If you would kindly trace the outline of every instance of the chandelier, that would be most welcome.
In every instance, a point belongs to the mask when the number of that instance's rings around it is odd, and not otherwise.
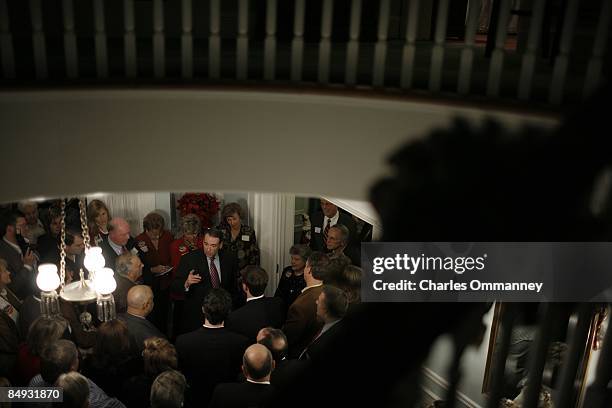
[[[116,317],[115,303],[112,293],[116,288],[113,269],[106,267],[101,247],[91,247],[84,202],[79,197],[79,209],[82,234],[85,250],[84,266],[89,272],[87,280],[82,267],[79,272],[79,279],[66,285],[65,280],[66,263],[65,240],[66,227],[65,222],[65,211],[66,203],[64,199],[61,200],[60,264],[59,275],[56,264],[46,263],[39,265],[36,281],[38,287],[41,291],[41,314],[45,316],[52,316],[59,315],[59,297],[69,302],[86,303],[96,301],[99,320],[103,322],[111,320]],[[60,287],[59,296],[57,291]]]

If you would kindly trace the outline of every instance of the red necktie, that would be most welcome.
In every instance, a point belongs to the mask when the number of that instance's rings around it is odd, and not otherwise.
[[[218,272],[216,266],[214,262],[214,258],[210,258],[210,267],[209,267],[211,282],[213,288],[219,288],[220,286],[220,282]]]
[[[330,227],[331,219],[328,219],[327,222],[326,226],[325,226],[323,234],[324,240],[324,247],[326,247],[327,237],[328,239],[328,234]]]

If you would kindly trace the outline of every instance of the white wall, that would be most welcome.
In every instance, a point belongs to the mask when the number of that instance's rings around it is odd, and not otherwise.
[[[173,210],[172,207],[170,193],[168,192],[160,192],[158,193],[154,193],[155,210],[164,217],[165,224],[167,229],[170,230],[171,228],[171,215]]]

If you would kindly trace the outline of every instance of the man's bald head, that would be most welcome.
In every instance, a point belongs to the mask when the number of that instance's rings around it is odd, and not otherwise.
[[[260,343],[261,340],[270,336],[270,331],[271,327],[265,327],[261,329],[260,329],[257,335],[256,339],[257,343]]]
[[[246,377],[255,381],[263,381],[268,380],[274,365],[271,352],[264,346],[260,344],[253,344],[247,348],[243,356],[243,370]]]
[[[118,217],[112,219],[109,224],[108,231],[109,229],[109,238],[116,244],[121,246],[126,245],[130,237],[130,226],[128,222],[122,218]]]
[[[150,287],[145,285],[136,285],[131,288],[128,292],[127,297],[128,313],[141,316],[147,316],[151,311],[153,307],[153,293]]]
[[[258,332],[257,339],[257,343],[261,344],[268,348],[271,352],[274,360],[277,364],[287,357],[288,342],[286,337],[282,330],[271,327],[265,327]]]

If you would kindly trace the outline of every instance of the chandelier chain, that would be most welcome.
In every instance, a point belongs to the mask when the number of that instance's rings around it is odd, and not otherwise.
[[[66,246],[65,241],[66,226],[65,221],[65,210],[66,204],[65,199],[61,199],[61,229],[60,252],[60,282],[63,289],[65,282],[65,270],[66,264],[65,260],[66,254],[65,250]]]
[[[90,238],[87,220],[86,217],[86,212],[85,205],[82,199],[79,197],[79,208],[81,227],[82,231],[82,235],[86,251],[90,249]]]

